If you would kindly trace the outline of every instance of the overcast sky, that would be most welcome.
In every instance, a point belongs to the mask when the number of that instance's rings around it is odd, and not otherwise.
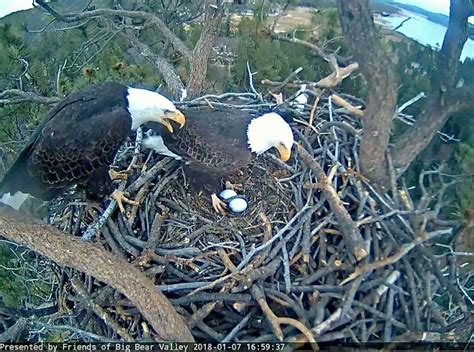
[[[30,8],[32,7],[32,0],[0,0],[0,18],[12,12]]]

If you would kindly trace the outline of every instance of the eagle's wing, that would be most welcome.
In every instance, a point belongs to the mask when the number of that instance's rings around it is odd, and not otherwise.
[[[101,166],[112,163],[115,153],[131,131],[131,122],[125,101],[116,95],[123,86],[110,83],[94,89],[86,89],[79,94],[73,93],[54,108],[33,134],[31,139],[5,177],[1,184],[2,191],[14,191],[19,190],[46,199],[54,197],[58,191],[75,183],[87,182],[88,176],[92,174]]]
[[[169,134],[164,129],[160,131],[166,145],[170,150],[186,159],[192,168],[200,169],[205,172],[211,172],[223,174],[228,174],[246,165],[251,159],[251,154],[247,144],[247,126],[251,118],[248,112],[235,109],[194,108],[185,110],[186,124],[182,129],[173,134]]]
[[[34,146],[29,163],[30,174],[36,174],[41,177],[42,182],[53,185],[70,181],[74,182],[87,181],[87,176],[103,165],[108,165],[112,163],[117,150],[130,133],[131,123],[127,109],[119,106],[111,107],[105,111],[91,114],[88,118],[77,118],[71,121],[70,113],[75,111],[76,106],[72,105],[64,110],[54,118],[45,126]]]

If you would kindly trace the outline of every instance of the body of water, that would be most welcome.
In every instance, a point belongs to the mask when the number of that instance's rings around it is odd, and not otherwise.
[[[425,17],[415,13],[404,10],[400,10],[400,12],[389,16],[380,18],[382,24],[392,29],[395,28],[408,18],[411,18],[404,23],[397,31],[411,38],[424,45],[427,45],[439,50],[441,47],[447,28],[437,23],[432,22]],[[461,56],[461,61],[464,61],[466,57],[474,58],[474,40],[468,39],[463,49]]]

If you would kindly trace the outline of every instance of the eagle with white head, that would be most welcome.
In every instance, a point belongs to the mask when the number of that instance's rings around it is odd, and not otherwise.
[[[153,128],[159,132],[159,136],[145,140],[145,145],[164,155],[173,156],[177,159],[181,159],[185,162],[183,169],[193,191],[202,192],[210,196],[212,204],[216,212],[224,213],[225,204],[217,196],[223,178],[246,166],[255,155],[259,155],[271,149],[276,149],[281,160],[288,161],[291,156],[291,150],[294,143],[294,136],[288,121],[275,111],[262,114],[252,114],[247,111],[231,108],[216,108],[200,107],[184,109],[187,121],[185,127],[174,133],[170,133],[161,126],[153,124]]]
[[[111,181],[108,172],[118,150],[133,130],[148,122],[157,122],[164,126],[169,133],[173,133],[172,121],[182,127],[185,123],[185,117],[170,100],[155,92],[126,86],[115,82],[107,82],[92,85],[71,94],[60,102],[49,113],[33,134],[0,184],[0,201],[18,209],[29,194],[44,200],[50,200],[58,196],[70,187],[75,185],[85,189],[87,197],[92,199],[110,194]],[[122,193],[115,193],[119,202],[124,198]]]

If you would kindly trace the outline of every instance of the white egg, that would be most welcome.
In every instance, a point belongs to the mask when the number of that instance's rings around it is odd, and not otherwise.
[[[225,200],[226,200],[232,197],[234,197],[238,194],[236,192],[230,189],[226,189],[220,193],[220,197]]]
[[[247,201],[241,198],[235,198],[229,203],[229,208],[234,212],[236,213],[240,213],[247,209]]]

